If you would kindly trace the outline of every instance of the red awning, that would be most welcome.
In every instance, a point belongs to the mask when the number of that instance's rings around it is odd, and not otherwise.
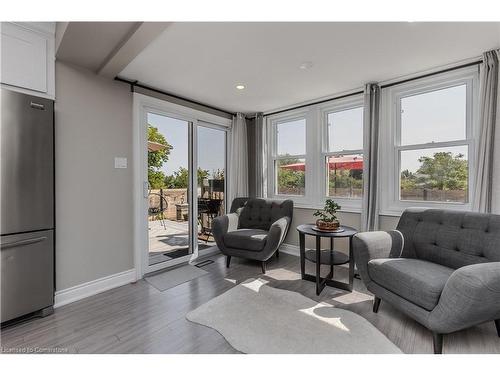
[[[338,157],[329,157],[329,170],[363,170],[363,160],[362,156],[340,156]],[[298,171],[305,171],[305,163],[296,163],[292,164],[279,166],[284,169],[288,169]]]

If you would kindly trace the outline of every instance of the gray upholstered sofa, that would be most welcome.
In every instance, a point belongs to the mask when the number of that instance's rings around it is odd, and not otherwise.
[[[290,199],[284,201],[253,198],[235,198],[231,205],[230,214],[215,218],[212,225],[214,237],[218,247],[227,258],[226,263],[228,268],[232,256],[245,258],[260,261],[263,274],[266,270],[266,261],[275,253],[279,256],[278,250],[286,236],[289,229],[293,213],[293,203]]]
[[[402,214],[396,231],[358,233],[353,240],[354,257],[361,277],[368,289],[375,295],[373,311],[377,312],[381,300],[386,301],[411,317],[432,331],[434,342],[434,353],[441,353],[443,335],[489,321],[495,321],[497,332],[500,337],[500,215],[483,214],[435,209],[408,209]]]

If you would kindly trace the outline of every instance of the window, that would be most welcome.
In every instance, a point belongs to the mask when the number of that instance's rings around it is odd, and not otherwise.
[[[327,138],[327,148],[323,157],[326,179],[326,195],[331,197],[342,198],[362,198],[363,156],[363,106],[358,107],[336,110],[332,112],[326,112],[327,128],[326,134]]]
[[[363,156],[363,98],[360,94],[312,105],[300,109],[272,115],[266,118],[268,154],[267,169],[267,189],[269,197],[293,199],[297,207],[322,208],[327,197],[333,197],[341,206],[343,211],[359,212],[361,208]]]
[[[400,146],[398,147],[400,163],[399,173],[400,177],[400,200],[409,200],[468,203],[468,143],[466,132],[467,84],[456,86],[432,91],[400,98]]]
[[[298,118],[280,122],[273,123],[274,136],[276,144],[273,165],[275,185],[275,195],[305,196],[306,183],[305,179],[306,171],[306,118]]]
[[[382,177],[381,194],[383,212],[398,214],[407,206],[450,207],[457,209],[469,209],[471,180],[470,167],[472,160],[474,143],[472,113],[475,86],[477,71],[469,69],[403,84],[399,87],[395,86],[384,94],[386,119],[390,119],[390,129],[381,134],[382,143],[381,168],[386,168],[386,178]]]
[[[474,164],[476,133],[474,110],[478,86],[478,67],[468,67],[413,80],[383,88],[381,92],[378,189],[380,193],[380,214],[399,216],[405,208],[413,206],[471,210],[471,188],[474,184],[471,168]],[[268,196],[273,197],[286,196],[294,200],[297,206],[311,208],[322,208],[327,197],[331,197],[342,206],[342,211],[361,212],[364,154],[363,145],[363,95],[354,95],[271,115],[266,118],[268,154],[266,169]]]

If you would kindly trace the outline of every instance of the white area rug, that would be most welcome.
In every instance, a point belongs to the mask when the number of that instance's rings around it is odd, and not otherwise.
[[[266,286],[266,281],[259,279],[250,279],[238,285],[187,314],[186,318],[190,321],[215,329],[238,351],[251,354],[319,353],[328,354],[403,353],[393,343],[364,318],[352,312],[334,307],[326,303],[318,303],[298,293]]]

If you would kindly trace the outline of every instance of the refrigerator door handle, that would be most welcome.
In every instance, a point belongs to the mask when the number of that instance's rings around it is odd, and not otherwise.
[[[47,240],[47,237],[41,236],[43,237],[40,237],[29,239],[18,241],[17,241],[10,243],[2,243],[1,245],[1,249],[5,249],[22,246],[29,245]]]
[[[45,106],[42,104],[31,101],[30,104],[31,107],[38,110],[45,110]]]

